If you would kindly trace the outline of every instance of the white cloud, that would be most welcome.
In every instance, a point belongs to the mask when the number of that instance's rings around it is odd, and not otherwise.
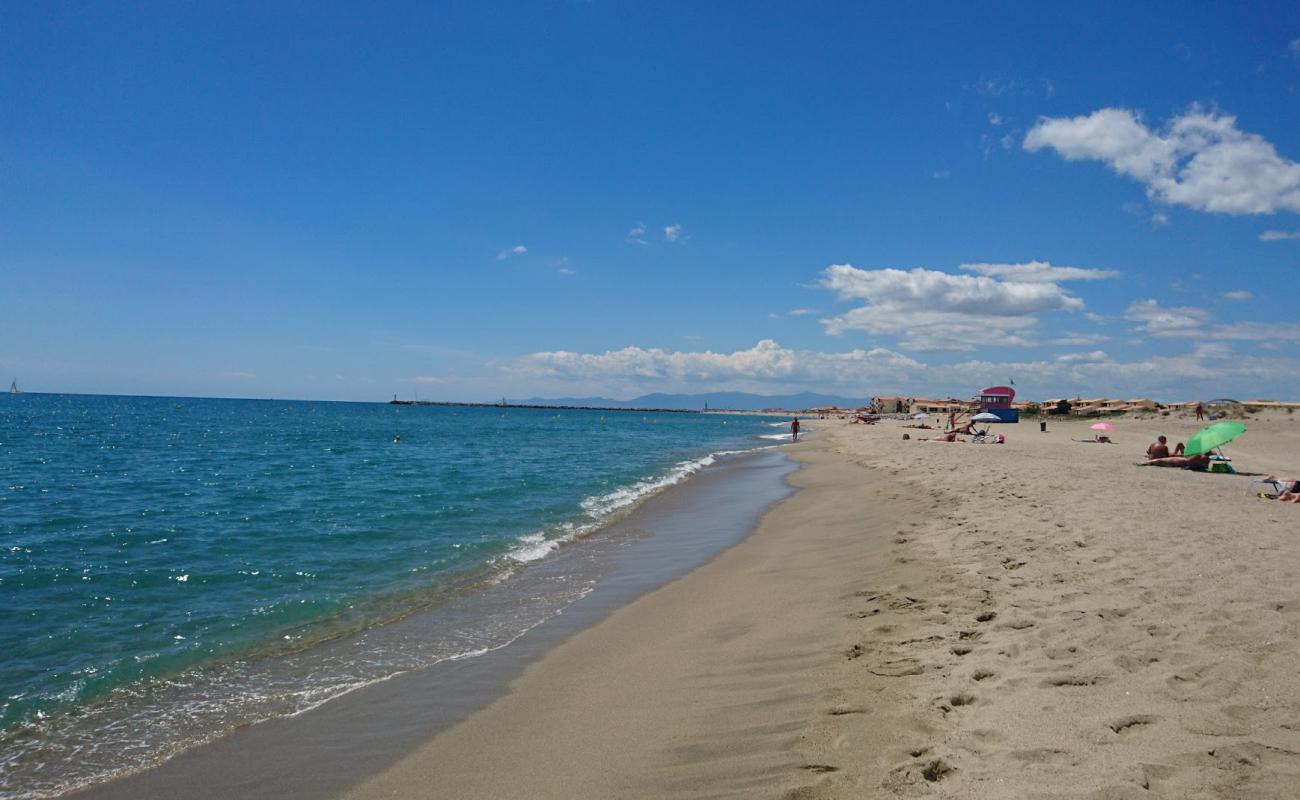
[[[1168,226],[1170,219],[1167,213],[1159,211],[1154,211],[1150,218],[1150,223],[1153,228],[1158,228]]]
[[[1196,338],[1202,342],[1225,341],[1257,341],[1261,342],[1294,341],[1300,338],[1300,323],[1243,321],[1212,324],[1212,317],[1208,311],[1195,307],[1162,308],[1155,300],[1149,299],[1132,303],[1125,312],[1125,318],[1140,323],[1139,330],[1158,338]]]
[[[1300,61],[1300,38],[1295,38],[1289,44],[1289,50],[1293,57]]]
[[[1259,237],[1259,241],[1271,241],[1300,240],[1300,231],[1267,230],[1261,233]]]
[[[995,127],[999,127],[1003,124],[1004,120],[1000,115],[994,112],[990,112],[988,115],[989,124]]]
[[[1080,311],[1084,302],[1064,291],[1055,281],[1108,278],[1107,271],[1053,266],[1042,261],[1023,264],[970,264],[962,268],[987,274],[973,275],[952,274],[923,268],[862,270],[849,265],[833,265],[824,271],[820,285],[835,292],[843,300],[868,302],[864,305],[822,321],[831,335],[857,330],[871,334],[902,336],[901,347],[913,350],[970,350],[979,345],[1022,346],[1033,344],[1038,313],[1057,310]]]
[[[1202,334],[1202,327],[1210,321],[1211,315],[1203,309],[1194,307],[1162,307],[1154,298],[1132,302],[1124,313],[1126,319],[1141,323],[1138,329],[1153,336],[1166,338],[1177,337],[1198,336]]]
[[[972,87],[978,94],[995,97],[999,97],[1011,94],[1024,94],[1028,88],[1023,82],[998,76],[990,77],[982,76]]]
[[[646,245],[649,243],[645,240],[646,226],[644,222],[638,222],[630,229],[626,237],[626,242],[641,245]]]
[[[918,267],[908,271],[890,268],[865,270],[846,265],[831,265],[824,271],[821,285],[834,291],[843,299],[869,301],[878,306],[897,306],[917,309],[986,315],[1013,316],[1055,309],[1077,310],[1083,307],[1082,301],[1067,294],[1056,284],[1046,280],[1022,281],[1000,281],[988,276],[957,275]]]
[[[252,379],[256,378],[256,375],[250,372],[244,371],[233,371],[224,373],[225,377],[237,379]]]
[[[1089,363],[1105,363],[1111,361],[1107,353],[1101,350],[1096,350],[1089,352],[1079,352],[1063,354],[1055,358],[1056,362],[1062,364]]]
[[[788,316],[804,316],[819,313],[818,309],[806,308],[797,308],[789,311]]]
[[[1273,145],[1260,136],[1237,129],[1235,116],[1206,112],[1195,106],[1169,122],[1163,130],[1152,131],[1131,111],[1118,108],[1104,108],[1089,115],[1070,118],[1041,118],[1025,137],[1023,145],[1029,152],[1051,148],[1067,160],[1099,160],[1119,173],[1144,183],[1151,200],[1221,214],[1262,214],[1283,210],[1300,211],[1300,165],[1278,154]]]
[[[1227,341],[1284,341],[1290,343],[1300,340],[1300,323],[1285,323],[1251,322],[1247,321],[1215,325],[1205,332],[1205,338]]]
[[[569,276],[577,275],[577,271],[571,268],[565,267],[560,267],[557,271],[560,275]]]
[[[940,179],[944,179],[949,178],[951,174],[949,170],[937,170],[930,173],[931,177],[937,180]]]
[[[669,224],[663,230],[663,235],[665,240],[669,242],[675,242],[679,240],[682,232],[682,224]]]
[[[1110,341],[1111,337],[1100,334],[1090,334],[1068,333],[1065,336],[1052,340],[1051,344],[1074,346],[1087,346],[1099,344]]]
[[[851,330],[878,335],[897,335],[902,337],[899,344],[904,349],[916,351],[970,351],[981,345],[1014,346],[1030,346],[1036,343],[1032,334],[1038,320],[1031,316],[999,316],[968,313],[921,311],[879,307],[874,305],[853,309],[837,317],[822,320],[828,334],[837,335]]]
[[[981,275],[1013,282],[1054,283],[1063,281],[1108,279],[1118,277],[1120,273],[1114,270],[1083,268],[1053,265],[1048,262],[1031,261],[1017,264],[1002,264],[980,263],[962,264],[961,269],[977,273]]]
[[[522,244],[500,251],[497,256],[497,260],[505,260],[514,255],[522,255],[528,252],[527,247]]]
[[[602,353],[587,354],[564,351],[534,353],[512,364],[508,370],[518,375],[598,386],[616,385],[665,387],[795,385],[814,383],[820,385],[863,385],[883,379],[899,380],[924,366],[905,355],[882,348],[835,353],[798,351],[783,347],[773,340],[765,339],[748,349],[729,353],[668,351],[657,348],[627,347]]]
[[[1222,297],[1229,300],[1238,301],[1244,301],[1252,299],[1254,296],[1251,292],[1244,290],[1235,290],[1222,293]]]

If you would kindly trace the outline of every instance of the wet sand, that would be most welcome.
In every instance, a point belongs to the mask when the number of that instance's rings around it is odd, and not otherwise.
[[[702,567],[622,608],[555,648],[512,683],[510,693],[341,795],[350,798],[871,797],[1294,798],[1300,775],[1300,509],[1249,494],[1249,478],[1135,466],[1157,432],[1178,442],[1200,426],[1189,419],[1117,421],[1116,445],[1084,444],[1086,421],[1004,426],[1006,445],[903,441],[901,422],[860,427],[827,420],[817,438],[791,449],[807,466],[790,479],[801,491],[766,515],[755,534]],[[1228,448],[1239,471],[1300,472],[1300,424],[1285,416],[1248,422],[1249,432]]]

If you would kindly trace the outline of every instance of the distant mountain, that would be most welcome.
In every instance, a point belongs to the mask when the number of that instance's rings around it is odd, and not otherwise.
[[[655,408],[696,410],[705,409],[754,410],[778,408],[795,410],[814,407],[833,406],[844,408],[856,408],[867,404],[870,398],[864,397],[855,398],[807,392],[788,395],[763,395],[741,392],[715,392],[696,394],[676,394],[654,393],[627,400],[618,400],[602,397],[531,398],[523,400],[511,400],[507,402],[530,405],[585,406],[616,408]]]

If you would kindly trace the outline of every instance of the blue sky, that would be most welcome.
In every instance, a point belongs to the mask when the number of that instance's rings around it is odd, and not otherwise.
[[[1145,4],[1127,11],[1017,5],[555,2],[387,5],[162,3],[5,5],[0,20],[0,370],[33,391],[379,400],[398,395],[458,400],[723,389],[965,395],[1011,377],[1027,396],[1300,397],[1296,295],[1300,256],[1300,5]]]

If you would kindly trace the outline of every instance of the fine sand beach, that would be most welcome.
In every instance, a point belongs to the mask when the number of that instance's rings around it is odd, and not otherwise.
[[[1118,419],[1112,445],[1075,443],[1091,435],[1084,420],[1001,426],[1005,445],[917,441],[928,434],[889,420],[870,427],[825,420],[811,440],[790,450],[805,466],[790,479],[800,491],[767,514],[755,534],[694,572],[628,605],[557,647],[525,671],[505,696],[345,793],[347,798],[873,797],[1290,798],[1300,781],[1300,508],[1250,495],[1250,477],[1135,466],[1157,433],[1181,442],[1201,426],[1188,418]],[[1226,448],[1239,472],[1300,472],[1300,423],[1286,414],[1247,421],[1248,432]]]

